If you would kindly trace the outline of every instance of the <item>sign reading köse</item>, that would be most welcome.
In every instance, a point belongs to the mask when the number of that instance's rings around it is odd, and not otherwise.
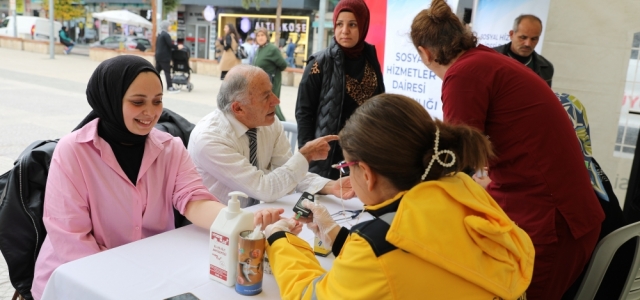
[[[307,24],[305,23],[296,22],[295,20],[281,20],[281,32],[285,32],[306,33],[307,31]],[[261,27],[265,28],[269,31],[275,31],[275,19],[273,22],[269,21],[256,21],[254,30]]]

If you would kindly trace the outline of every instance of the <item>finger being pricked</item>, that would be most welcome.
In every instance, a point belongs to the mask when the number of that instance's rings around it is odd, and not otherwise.
[[[261,225],[261,229],[264,230],[267,226],[276,222],[281,219],[280,214],[284,213],[284,209],[280,208],[267,208],[254,212],[254,225]]]
[[[297,235],[302,231],[303,227],[302,223],[298,221],[294,227],[290,229],[291,233]]]
[[[295,214],[291,217],[302,223],[308,223],[313,222],[313,213],[311,213],[306,217],[301,216],[296,219],[296,215]]]

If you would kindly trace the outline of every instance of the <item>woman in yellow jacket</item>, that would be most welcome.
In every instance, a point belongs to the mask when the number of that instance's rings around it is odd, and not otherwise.
[[[267,250],[272,269],[283,299],[526,299],[525,292],[531,280],[534,258],[533,244],[525,232],[514,224],[483,188],[461,171],[465,168],[482,169],[493,154],[487,138],[471,127],[451,125],[432,120],[426,110],[415,101],[401,95],[381,94],[371,99],[356,110],[340,133],[340,140],[346,162],[336,166],[344,171],[349,168],[353,189],[374,219],[354,225],[350,231],[338,226],[324,207],[308,201],[304,204],[313,211],[313,222],[308,225],[325,243],[331,244],[336,258],[330,271],[324,270],[316,259],[310,245],[290,232],[300,232],[295,222],[282,220],[266,229],[268,240]]]

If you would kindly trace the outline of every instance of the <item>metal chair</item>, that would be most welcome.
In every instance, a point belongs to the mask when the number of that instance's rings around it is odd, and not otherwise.
[[[297,125],[296,123],[288,122],[281,122],[284,128],[285,135],[289,138],[290,142],[291,148],[292,153],[295,153],[296,149],[297,140],[298,134]]]
[[[638,276],[640,265],[640,252],[637,247],[640,246],[640,221],[618,229],[614,231],[602,239],[597,245],[594,251],[584,279],[576,295],[575,300],[581,300],[594,299],[606,271],[614,255],[621,245],[634,238],[635,238],[636,249],[627,279],[620,295],[616,299],[640,299],[640,279]]]

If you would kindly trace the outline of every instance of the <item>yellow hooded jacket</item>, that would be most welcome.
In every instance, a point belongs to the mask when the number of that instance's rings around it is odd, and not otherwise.
[[[526,299],[523,295],[530,283],[533,270],[534,248],[529,236],[512,222],[485,190],[465,174],[459,173],[452,176],[422,183],[378,205],[366,207],[367,211],[379,218],[353,226],[329,272],[325,271],[317,261],[309,244],[290,233],[279,232],[269,237],[267,251],[273,272],[283,299],[512,299]]]

